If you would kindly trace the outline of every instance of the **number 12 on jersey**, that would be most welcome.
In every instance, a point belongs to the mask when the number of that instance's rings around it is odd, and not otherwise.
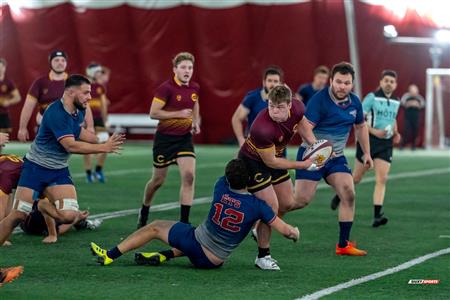
[[[233,232],[238,232],[242,229],[237,225],[242,223],[244,219],[244,214],[231,208],[227,208],[223,211],[223,204],[219,203],[214,204],[215,212],[213,218],[213,222],[218,225],[222,228],[228,231]],[[222,217],[222,210],[225,216]]]

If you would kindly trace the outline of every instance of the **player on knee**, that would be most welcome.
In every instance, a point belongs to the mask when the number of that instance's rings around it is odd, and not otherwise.
[[[174,257],[187,256],[195,267],[209,269],[220,267],[234,250],[249,233],[254,223],[259,220],[274,228],[287,238],[295,241],[299,240],[299,230],[286,223],[276,216],[272,208],[263,201],[247,192],[246,187],[249,175],[245,163],[240,159],[234,159],[227,164],[225,171],[225,177],[221,177],[215,185],[214,190],[213,200],[208,217],[201,225],[196,228],[191,225],[180,222],[157,220],[135,232],[115,247],[107,251],[91,242],[91,249],[101,265],[108,265],[125,253],[143,246],[153,240],[158,239],[174,248],[166,251],[147,253],[136,253],[135,257],[137,264],[144,264],[157,265]]]
[[[351,92],[353,86],[354,70],[351,64],[343,62],[333,66],[330,82],[330,87],[319,92],[311,98],[306,108],[305,117],[308,124],[318,139],[326,139],[332,143],[335,156],[328,160],[322,168],[316,171],[296,170],[295,195],[295,209],[302,209],[313,200],[319,182],[323,177],[333,188],[342,200],[338,217],[340,230],[339,241],[336,247],[336,255],[352,255],[359,256],[366,255],[366,251],[358,249],[349,241],[351,228],[353,224],[355,205],[355,191],[352,176],[343,151],[352,127],[356,128],[355,133],[364,154],[363,164],[371,168],[373,164],[370,154],[368,131],[365,122],[361,103],[358,97]],[[301,161],[307,145],[302,143],[297,155],[297,160]]]
[[[63,97],[50,105],[44,114],[38,134],[25,158],[15,197],[14,205],[9,215],[0,222],[0,245],[6,240],[17,225],[24,220],[32,210],[34,201],[44,194],[51,202],[39,201],[38,206],[39,210],[53,218],[57,221],[65,224],[74,222],[79,214],[76,191],[68,167],[68,160],[71,153],[87,154],[92,153],[110,153],[119,151],[124,141],[123,135],[112,135],[105,144],[97,144],[97,136],[81,127],[84,120],[84,112],[87,106],[87,102],[90,97],[90,81],[82,75],[72,75],[66,80]],[[58,202],[58,209],[52,204]]]
[[[363,110],[367,120],[366,123],[369,129],[369,136],[371,156],[374,162],[374,168],[376,181],[373,196],[374,214],[373,227],[377,227],[381,225],[385,225],[388,221],[387,217],[382,212],[382,208],[384,201],[386,188],[386,184],[392,160],[393,150],[393,145],[400,142],[401,137],[398,132],[396,119],[400,103],[399,98],[392,95],[397,85],[397,75],[395,71],[389,70],[384,70],[381,75],[380,86],[378,90],[367,95],[362,103]],[[363,164],[363,153],[360,142],[357,140],[355,166],[353,173],[353,179],[355,184],[359,183],[367,170],[367,166]],[[336,194],[331,203],[331,207],[334,211],[338,206],[341,199]]]

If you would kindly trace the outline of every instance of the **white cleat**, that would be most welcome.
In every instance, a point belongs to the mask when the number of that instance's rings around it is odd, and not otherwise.
[[[255,259],[255,266],[263,270],[280,270],[280,268],[278,265],[276,260],[274,259],[269,255],[266,256],[261,258],[256,257],[258,258]]]
[[[86,228],[90,230],[94,230],[98,228],[102,223],[102,220],[100,219],[87,219],[86,222]]]

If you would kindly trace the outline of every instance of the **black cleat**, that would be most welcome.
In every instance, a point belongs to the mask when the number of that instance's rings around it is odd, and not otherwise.
[[[379,227],[379,226],[387,224],[388,220],[387,218],[382,215],[384,214],[381,214],[380,217],[374,219],[372,226],[373,227]]]
[[[152,252],[148,253],[144,252],[139,252],[135,253],[135,260],[136,264],[141,265],[146,265],[157,266],[166,261],[167,259],[165,256],[157,252]]]
[[[340,197],[339,199],[338,195],[335,195],[332,199],[330,204],[330,208],[333,210],[336,210],[339,205],[340,201]]]

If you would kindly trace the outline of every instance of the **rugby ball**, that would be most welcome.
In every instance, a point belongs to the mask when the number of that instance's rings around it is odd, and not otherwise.
[[[326,163],[331,156],[333,151],[332,146],[332,144],[327,140],[318,140],[317,142],[307,148],[303,154],[303,155],[302,159],[305,160],[311,158],[313,159],[314,163],[318,165],[322,165]]]

